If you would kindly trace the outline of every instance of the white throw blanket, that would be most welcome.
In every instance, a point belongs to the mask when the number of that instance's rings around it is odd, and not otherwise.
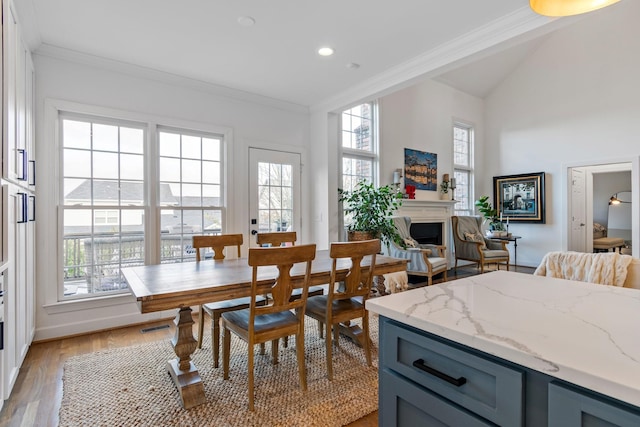
[[[536,275],[580,281],[609,285],[622,286],[627,276],[627,268],[633,257],[626,255],[622,255],[613,252],[607,253],[552,252],[546,254],[534,273]]]
[[[384,274],[384,282],[387,292],[392,293],[400,292],[408,289],[408,276],[406,271],[401,271],[392,273]]]

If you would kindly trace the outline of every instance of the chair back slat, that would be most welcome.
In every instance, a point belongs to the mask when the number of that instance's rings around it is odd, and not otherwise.
[[[258,233],[256,236],[256,244],[261,245],[269,244],[273,247],[277,247],[282,246],[283,243],[290,243],[294,246],[297,239],[297,234],[294,230],[289,232],[272,232]]]
[[[250,329],[255,316],[295,309],[303,309],[306,304],[312,261],[315,257],[316,248],[314,244],[286,247],[256,248],[249,248],[248,264],[253,267],[252,278],[252,303],[250,309]],[[258,268],[269,266],[275,266],[279,272],[271,288],[271,298],[268,304],[263,306],[257,306],[254,302],[258,292],[257,288],[259,280]],[[304,279],[292,279],[292,271],[295,265],[306,262]],[[294,288],[303,288],[300,299],[291,299]]]
[[[243,243],[243,234],[224,234],[222,235],[193,236],[192,241],[193,247],[196,251],[196,261],[201,261],[201,257],[200,250],[204,248],[211,248],[214,252],[213,260],[221,260],[225,259],[224,248],[230,246],[237,246],[237,257],[241,258],[241,247]]]
[[[377,255],[381,248],[379,239],[374,239],[365,241],[332,243],[330,249],[330,256],[333,260],[328,303],[330,307],[332,300],[347,299],[360,296],[366,299],[369,295],[373,279],[373,267],[375,264]],[[338,260],[347,258],[351,260],[351,265],[344,281],[340,283],[336,283]],[[370,263],[366,268],[362,265],[362,261],[366,256],[370,256]]]

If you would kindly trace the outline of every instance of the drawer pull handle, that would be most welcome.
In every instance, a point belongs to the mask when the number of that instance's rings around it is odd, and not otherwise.
[[[457,387],[464,385],[467,381],[465,377],[454,378],[448,375],[426,365],[423,359],[419,359],[413,362],[413,366],[421,370],[437,377]]]

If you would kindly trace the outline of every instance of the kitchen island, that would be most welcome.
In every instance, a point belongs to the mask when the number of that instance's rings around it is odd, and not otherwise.
[[[367,309],[380,315],[380,425],[430,424],[429,417],[448,425],[559,425],[640,425],[640,294],[638,290],[591,284],[503,271],[498,271],[374,299],[367,300]]]

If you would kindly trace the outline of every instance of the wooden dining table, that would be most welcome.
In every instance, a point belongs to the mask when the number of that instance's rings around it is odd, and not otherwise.
[[[176,328],[175,336],[171,340],[177,358],[168,361],[167,368],[180,393],[183,407],[187,409],[205,403],[204,387],[196,367],[191,360],[191,356],[196,349],[197,343],[192,330],[193,321],[191,306],[250,296],[252,271],[245,258],[219,261],[174,263],[123,268],[122,273],[136,299],[141,313],[147,313],[173,309],[179,310],[175,320]],[[312,265],[310,286],[327,284],[330,279],[332,261],[327,250],[316,251],[316,257]],[[374,271],[375,276],[406,270],[407,260],[377,255]],[[265,294],[269,292],[277,275],[277,270],[274,266],[260,269],[258,273],[258,291]],[[350,265],[350,260],[345,259],[338,262],[336,281],[344,278]],[[304,265],[295,265],[292,270],[292,278],[300,280],[304,277]],[[369,267],[371,258],[365,258],[362,263]]]

